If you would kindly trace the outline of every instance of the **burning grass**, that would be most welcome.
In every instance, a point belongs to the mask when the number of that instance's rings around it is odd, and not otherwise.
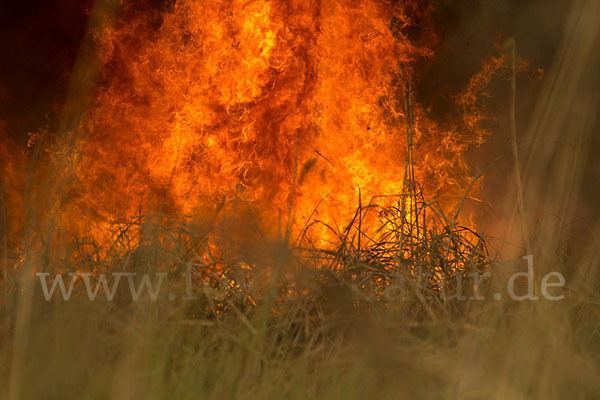
[[[567,278],[563,301],[516,301],[491,295],[502,290],[501,275],[524,269],[522,264],[491,261],[483,237],[459,221],[460,206],[448,217],[417,188],[419,173],[426,177],[431,170],[419,170],[412,144],[424,122],[413,116],[411,79],[401,79],[399,110],[403,124],[395,122],[396,133],[407,128],[397,152],[405,162],[404,181],[393,181],[401,195],[374,197],[364,204],[359,186],[342,179],[325,182],[350,190],[358,203],[348,223],[340,226],[315,211],[298,227],[292,226],[296,187],[304,182],[301,171],[309,171],[289,145],[285,153],[287,176],[284,206],[256,210],[256,198],[246,199],[243,188],[201,219],[169,215],[167,201],[159,202],[158,212],[141,212],[105,219],[101,230],[91,230],[77,219],[70,221],[80,229],[66,231],[59,218],[72,198],[96,201],[118,204],[120,198],[100,198],[71,189],[72,177],[81,173],[71,161],[76,151],[59,153],[47,172],[31,168],[26,193],[23,246],[12,246],[6,217],[1,214],[4,265],[0,299],[3,321],[0,325],[0,383],[3,397],[16,399],[264,398],[499,398],[600,398],[598,266],[600,227],[594,227],[582,255],[558,263],[555,244],[563,237],[546,218],[540,236],[549,243],[533,242],[537,271],[533,283],[537,288],[545,271],[558,271]],[[570,85],[582,83],[589,59],[586,48],[597,35],[597,2],[581,1],[575,4],[568,38],[534,122],[543,128],[544,138],[560,136],[564,120],[582,144],[588,132],[580,113],[595,109],[577,99]],[[557,215],[565,215],[576,199],[576,184],[560,191],[566,178],[579,183],[580,172],[567,147],[548,140],[533,149],[524,181],[521,211],[531,212],[545,192],[555,194],[543,200],[556,203]],[[46,272],[47,283],[57,282],[57,274],[79,274],[69,301],[62,300],[60,290],[47,302],[36,272]],[[111,283],[124,274],[110,301],[101,287],[91,302],[85,283],[98,283],[104,273]],[[265,7],[254,10],[258,27],[271,17],[282,18]],[[550,170],[561,172],[547,177],[533,173],[548,168],[547,161],[554,151],[560,156]],[[213,125],[215,132],[226,125],[234,131],[250,121],[242,119]],[[149,290],[131,291],[147,277],[154,286],[156,297]],[[491,271],[497,279],[480,283],[468,278]],[[115,163],[103,164],[98,180],[111,176]],[[193,130],[183,117],[171,133]],[[169,186],[161,180],[154,188],[166,200]],[[106,93],[128,94],[128,86],[110,86]],[[117,114],[124,103],[109,103],[104,111]],[[65,121],[66,128],[80,125],[81,114]],[[167,26],[178,26],[181,15],[176,11]],[[169,37],[196,45],[190,35]],[[176,169],[170,164],[159,174],[163,179]],[[319,162],[331,163],[329,155],[318,151]],[[185,112],[192,114],[205,106],[201,102]],[[574,117],[562,108],[578,106]],[[366,10],[374,16],[383,2]],[[64,141],[79,148],[66,131]],[[234,107],[233,114],[243,118],[243,110]],[[154,64],[141,62],[135,66],[143,69]],[[260,108],[255,121],[265,122]],[[0,191],[0,206],[9,203]],[[160,291],[156,288],[161,276],[165,279]],[[298,76],[288,70],[292,84]],[[307,23],[302,19],[293,21],[301,27]],[[72,207],[67,216],[80,215]],[[542,184],[552,191],[538,191]],[[259,30],[268,39],[268,29]],[[105,123],[123,123],[109,118]]]
[[[578,394],[598,394],[595,357],[581,350],[594,346],[593,330],[600,318],[589,297],[580,297],[590,288],[573,278],[566,301],[518,304],[490,299],[490,285],[478,288],[466,284],[467,275],[486,267],[489,261],[482,238],[435,213],[429,204],[422,202],[412,206],[421,218],[426,211],[437,223],[409,223],[398,207],[361,206],[345,229],[338,232],[338,246],[328,250],[307,247],[307,231],[292,249],[281,241],[237,241],[237,226],[251,224],[247,230],[259,230],[251,219],[228,220],[229,228],[220,220],[199,224],[184,223],[163,215],[150,215],[114,225],[119,234],[105,250],[85,240],[70,243],[64,252],[53,250],[27,254],[24,261],[53,274],[93,271],[92,284],[97,284],[101,271],[111,271],[110,284],[118,273],[137,273],[135,284],[147,273],[156,287],[158,273],[167,274],[156,300],[146,291],[135,301],[123,281],[109,302],[101,290],[94,302],[89,300],[82,280],[76,283],[70,301],[61,300],[58,289],[52,301],[46,301],[41,290],[33,289],[26,353],[15,353],[15,313],[24,310],[13,302],[23,283],[13,270],[3,284],[2,307],[7,318],[1,327],[3,359],[27,360],[23,365],[4,363],[3,379],[18,366],[25,379],[36,379],[21,389],[19,398],[258,398],[397,398],[532,397],[561,398]],[[381,217],[381,225],[374,235],[361,231],[361,221],[371,211]],[[452,283],[463,281],[465,301],[457,300],[450,284],[441,289],[439,282]],[[589,329],[577,323],[585,308]],[[571,373],[573,366],[581,371],[576,376]],[[479,293],[487,300],[472,300]],[[390,223],[394,229],[380,229]]]

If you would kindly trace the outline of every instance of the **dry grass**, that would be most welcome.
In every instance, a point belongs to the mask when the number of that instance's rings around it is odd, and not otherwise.
[[[132,246],[97,259],[94,246],[80,245],[77,264],[71,251],[50,259],[35,258],[48,271],[73,271],[89,267],[107,271],[168,272],[157,302],[144,296],[136,302],[122,285],[111,302],[100,295],[95,301],[88,301],[82,285],[77,285],[72,299],[46,301],[36,285],[30,297],[31,316],[26,326],[18,326],[22,303],[14,304],[25,277],[10,276],[3,284],[2,313],[8,317],[1,327],[3,359],[14,363],[3,363],[2,387],[20,383],[17,398],[67,399],[100,398],[439,398],[594,398],[600,395],[598,347],[599,308],[594,266],[598,246],[591,246],[585,262],[575,273],[562,269],[569,282],[564,301],[513,302],[490,299],[496,281],[481,290],[487,301],[445,301],[431,279],[418,280],[408,267],[419,264],[380,243],[358,249],[355,242],[345,238],[338,251],[305,254],[292,252],[277,242],[262,246],[262,257],[245,251],[244,246],[232,247],[226,256],[209,249],[206,231],[156,215],[140,228],[146,232]],[[180,273],[193,268],[193,299],[183,299],[189,293]],[[407,291],[399,294],[385,291],[402,277]],[[177,300],[170,300],[165,293],[177,294]],[[403,255],[421,254],[418,248]],[[26,340],[15,336],[16,331],[26,335]],[[375,252],[383,245],[384,253]]]
[[[591,134],[589,122],[599,105],[597,94],[584,88],[598,62],[593,50],[600,36],[595,18],[600,13],[598,0],[579,0],[574,3],[564,44],[532,120],[528,158],[523,169],[521,216],[529,228],[536,267],[535,287],[549,270],[563,273],[567,283],[562,301],[531,301],[493,300],[491,295],[507,285],[500,277],[523,267],[524,263],[489,263],[484,243],[475,233],[465,230],[420,198],[411,203],[418,218],[409,220],[403,210],[360,205],[355,217],[344,230],[331,229],[339,240],[334,250],[315,249],[306,236],[292,247],[282,241],[256,240],[249,244],[218,224],[183,223],[164,216],[148,216],[116,227],[120,233],[110,247],[100,249],[85,241],[50,247],[31,238],[25,252],[12,259],[4,249],[2,263],[20,263],[19,269],[4,268],[0,301],[0,389],[2,399],[60,399],[325,398],[564,399],[600,399],[600,281],[599,276],[600,222],[591,229],[580,254],[565,257],[558,244],[566,237],[564,228],[578,202],[586,143]],[[111,302],[100,296],[89,302],[79,284],[71,301],[45,300],[32,271],[65,272],[85,269],[169,274],[160,293],[175,293],[175,301],[162,294],[155,302],[145,296],[135,302],[122,285]],[[480,289],[486,300],[474,301],[443,300],[436,284],[441,273],[450,283],[475,271],[491,271],[494,278]],[[377,213],[386,229],[366,233],[361,224],[367,213]],[[190,271],[194,298],[185,300],[190,286],[179,274]],[[400,297],[387,289],[402,281],[406,289]],[[561,135],[574,140],[574,148],[557,144]],[[4,195],[0,189],[0,224],[6,225],[2,212]],[[252,221],[240,219],[237,223],[254,231]],[[464,287],[466,297],[474,296],[474,287]],[[428,273],[423,280],[417,271]]]

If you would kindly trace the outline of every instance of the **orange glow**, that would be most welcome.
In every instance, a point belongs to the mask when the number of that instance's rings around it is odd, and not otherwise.
[[[24,221],[23,196],[26,168],[24,152],[14,151],[18,148],[8,136],[6,132],[5,125],[0,120],[0,158],[3,162],[0,162],[0,254],[4,257],[4,242],[6,239],[6,245],[11,247],[21,245],[16,241],[17,233],[23,226]]]
[[[432,53],[428,48],[414,46],[404,32],[418,21],[426,21],[429,10],[414,2],[371,0],[294,0],[290,1],[260,0],[178,0],[172,8],[159,14],[125,7],[115,28],[103,36],[102,76],[89,120],[78,173],[79,194],[68,206],[66,218],[72,230],[87,232],[98,240],[106,237],[107,221],[125,220],[141,213],[164,212],[184,216],[200,215],[223,200],[238,196],[247,201],[267,227],[274,227],[287,216],[292,202],[292,232],[297,233],[312,217],[334,226],[343,226],[356,210],[359,190],[365,204],[372,196],[402,193],[407,151],[407,89],[414,62]],[[419,106],[414,106],[414,177],[426,194],[451,207],[458,202],[470,178],[462,155],[469,145],[482,142],[482,134],[477,128],[464,133],[438,127]]]

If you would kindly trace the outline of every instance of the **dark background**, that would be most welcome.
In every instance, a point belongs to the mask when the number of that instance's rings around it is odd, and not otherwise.
[[[0,120],[6,124],[6,132],[20,145],[26,142],[28,132],[34,132],[48,124],[59,111],[65,95],[72,67],[78,51],[79,44],[84,34],[92,0],[23,0],[14,2],[4,2],[0,9],[0,58]]]

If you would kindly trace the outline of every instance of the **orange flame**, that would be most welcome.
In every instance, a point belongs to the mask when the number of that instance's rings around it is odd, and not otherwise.
[[[244,198],[258,210],[261,218],[272,223],[293,204],[296,231],[313,215],[332,225],[343,224],[355,211],[359,189],[364,200],[372,196],[399,194],[403,189],[407,149],[407,91],[410,67],[418,58],[432,54],[429,48],[414,46],[404,32],[415,24],[414,19],[425,21],[429,10],[418,3],[377,0],[296,0],[283,2],[272,0],[179,0],[169,9],[161,12],[141,11],[127,5],[114,29],[104,35],[101,78],[78,173],[81,194],[68,211],[71,223],[96,235],[105,228],[104,221],[126,218],[151,209],[191,216],[223,198],[243,191]],[[457,202],[468,179],[468,170],[462,156],[469,144],[481,142],[481,131],[460,132],[440,128],[420,109],[414,106],[414,131],[415,177],[426,193],[450,204]],[[80,223],[81,213],[95,217]]]

